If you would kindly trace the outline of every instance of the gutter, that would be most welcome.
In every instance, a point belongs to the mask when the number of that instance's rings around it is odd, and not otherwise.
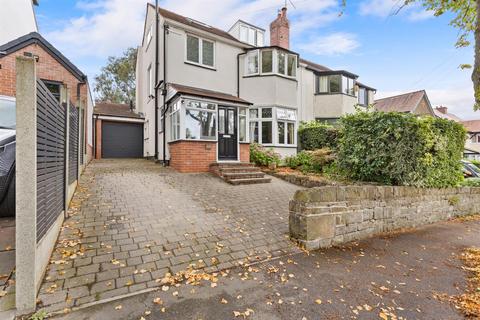
[[[168,105],[166,104],[167,88],[167,59],[166,54],[167,56],[167,36],[169,32],[169,25],[164,23],[163,28],[164,32],[163,33],[163,38],[164,42],[163,49],[163,87],[162,91],[163,101],[163,106],[162,110],[163,122],[163,166],[167,166],[166,153],[166,114],[168,110]]]
[[[159,42],[158,34],[159,28],[159,23],[158,4],[158,0],[156,0],[155,3],[155,15],[156,19],[155,28],[156,28],[155,35],[156,35],[155,40],[155,97],[154,95],[155,103],[155,152],[154,156],[156,162],[158,159],[158,113],[159,115],[158,108],[158,91],[156,87],[157,87],[158,80],[159,52],[158,48]]]

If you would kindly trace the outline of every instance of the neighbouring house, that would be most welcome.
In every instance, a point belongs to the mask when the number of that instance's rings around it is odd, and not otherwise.
[[[38,6],[38,0],[2,0],[0,4],[0,45],[11,41],[31,32],[38,32],[38,28],[34,10],[34,6]]]
[[[228,32],[161,8],[158,9],[158,37],[157,30],[155,7],[148,3],[142,44],[138,49],[136,72],[137,89],[136,100],[136,109],[145,115],[144,146],[144,156],[163,161],[182,172],[196,172],[207,171],[212,163],[249,162],[249,144],[254,142],[270,147],[283,156],[294,155],[297,151],[297,132],[300,121],[319,120],[334,121],[344,114],[354,112],[357,104],[365,106],[373,102],[374,88],[358,83],[356,74],[343,70],[334,70],[300,58],[299,54],[290,49],[290,23],[287,17],[287,8],[280,10],[276,18],[270,25],[270,45],[265,44],[265,29],[239,19]]]
[[[17,56],[23,56],[34,57],[37,62],[36,67],[37,77],[42,80],[53,95],[60,101],[61,99],[61,88],[66,85],[70,101],[79,108],[82,121],[84,134],[81,139],[83,154],[85,159],[84,163],[88,163],[92,156],[92,122],[88,120],[92,118],[93,106],[93,101],[86,75],[82,72],[58,50],[37,32],[31,32],[4,44],[0,44],[0,95],[15,97],[16,77],[15,60]],[[0,25],[4,25],[1,21]]]
[[[454,114],[448,112],[448,108],[444,106],[438,106],[440,107],[435,107],[434,110],[435,116],[441,118],[455,121],[456,122],[462,122],[463,120]]]
[[[465,146],[464,157],[470,160],[480,160],[480,120],[469,120],[467,121],[461,121],[467,131],[468,134]]]
[[[375,100],[374,107],[376,110],[384,112],[398,112],[411,113],[419,115],[425,115],[436,116],[429,99],[425,90],[418,90],[420,91],[411,92],[394,96],[384,98]]]
[[[96,103],[93,113],[94,123],[94,153],[95,159],[108,158],[143,158],[144,129],[144,117],[140,114],[134,112],[132,105],[107,103]]]

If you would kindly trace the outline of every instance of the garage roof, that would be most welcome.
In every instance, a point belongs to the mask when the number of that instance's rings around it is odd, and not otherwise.
[[[131,110],[130,105],[126,104],[102,103],[97,103],[94,109],[93,114],[98,115],[113,116],[117,117],[134,118],[143,119],[143,116]]]

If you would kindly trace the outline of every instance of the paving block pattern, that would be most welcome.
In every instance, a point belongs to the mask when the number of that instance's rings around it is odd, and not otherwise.
[[[163,277],[166,272],[176,273],[192,266],[210,273],[244,263],[253,262],[299,251],[289,240],[288,229],[288,202],[299,187],[275,178],[269,184],[232,186],[208,173],[196,174],[182,174],[145,160],[99,160],[92,163],[83,175],[69,211],[70,217],[65,221],[39,294],[40,305],[50,311],[56,311],[157,286],[155,280]]]

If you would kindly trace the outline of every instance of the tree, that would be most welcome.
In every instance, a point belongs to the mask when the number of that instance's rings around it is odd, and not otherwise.
[[[135,82],[135,70],[137,54],[137,50],[134,48],[129,48],[119,57],[109,56],[107,66],[102,67],[100,75],[95,76],[95,86],[94,90],[98,95],[97,99],[103,101],[109,101],[113,103],[123,103],[130,104],[135,102],[135,93],[136,89]]]
[[[451,25],[459,30],[457,41],[455,46],[458,48],[467,47],[471,45],[470,39],[473,34],[474,38],[475,53],[473,70],[472,75],[472,80],[474,89],[475,101],[474,110],[480,110],[480,21],[479,17],[480,13],[480,0],[399,0],[398,2],[401,4],[395,14],[399,13],[404,7],[416,3],[422,5],[425,10],[430,11],[437,17],[447,13],[453,14],[453,18],[450,22]],[[463,69],[471,68],[471,64],[463,64],[459,66]],[[342,5],[345,7],[347,0],[341,0]]]

